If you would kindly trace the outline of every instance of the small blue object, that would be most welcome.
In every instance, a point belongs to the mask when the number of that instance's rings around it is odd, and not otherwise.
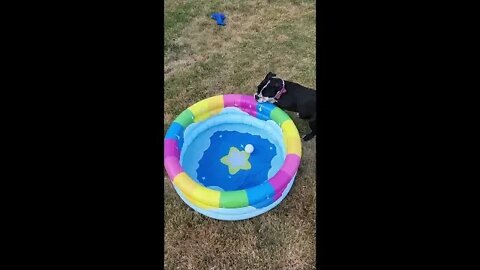
[[[223,21],[227,18],[226,17],[223,13],[216,12],[212,14],[211,18],[215,20],[216,20],[217,24],[218,25],[225,26],[225,22]]]

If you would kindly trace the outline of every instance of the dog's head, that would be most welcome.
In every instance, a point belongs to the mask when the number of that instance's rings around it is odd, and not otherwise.
[[[257,101],[261,103],[266,102],[274,103],[278,101],[278,99],[285,89],[283,80],[279,78],[275,78],[276,74],[269,72],[261,83],[257,87],[257,93],[253,95]]]

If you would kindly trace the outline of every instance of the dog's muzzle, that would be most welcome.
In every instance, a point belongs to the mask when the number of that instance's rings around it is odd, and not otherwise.
[[[254,97],[257,102],[262,103],[267,102],[271,103],[275,103],[278,101],[273,98],[268,97],[264,97],[260,95],[256,94],[254,94]]]

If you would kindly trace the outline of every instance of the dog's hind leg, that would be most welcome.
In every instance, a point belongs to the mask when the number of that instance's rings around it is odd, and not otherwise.
[[[305,141],[308,141],[315,137],[316,135],[316,119],[313,120],[308,122],[311,130],[311,132],[303,137],[304,142]]]

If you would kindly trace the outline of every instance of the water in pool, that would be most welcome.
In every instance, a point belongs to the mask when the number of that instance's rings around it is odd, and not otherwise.
[[[268,180],[268,173],[271,168],[272,159],[277,155],[276,147],[271,142],[256,135],[234,131],[216,131],[210,138],[210,147],[203,154],[196,172],[197,180],[207,187],[218,187],[222,190],[227,191],[243,189],[257,185]],[[245,147],[248,143],[254,146],[254,151],[250,154],[245,151]]]
[[[283,145],[282,130],[273,120],[263,120],[253,117],[237,108],[225,108],[218,114],[204,121],[190,124],[185,130],[181,147],[180,163],[185,172],[193,179],[208,188],[225,191],[237,190],[255,186],[268,180],[276,174],[285,160],[285,150]],[[255,148],[251,154],[246,153],[245,148],[249,143]]]

